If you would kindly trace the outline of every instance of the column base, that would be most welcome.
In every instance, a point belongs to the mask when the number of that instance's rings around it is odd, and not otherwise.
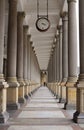
[[[7,105],[7,110],[18,110],[20,108],[20,104],[18,103],[10,103],[8,104]]]
[[[5,123],[9,118],[9,113],[5,111],[6,112],[0,113],[0,123]]]
[[[79,113],[77,110],[73,115],[73,120],[75,123],[84,124],[84,113]]]
[[[19,83],[17,81],[16,77],[11,77],[7,78],[7,81],[9,85],[9,88],[7,90],[7,109],[10,110],[16,110],[20,108],[20,104],[18,102],[18,91]]]
[[[65,99],[59,98],[59,103],[65,103]]]
[[[26,95],[24,96],[27,101],[29,97],[28,96],[28,95]]]
[[[54,96],[56,96],[56,93],[54,93]]]
[[[75,110],[76,109],[76,105],[75,104],[71,104],[65,103],[64,105],[64,109],[67,110]]]
[[[22,97],[21,96],[18,100],[19,103],[25,103],[25,99]]]
[[[29,94],[28,94],[30,98],[32,95],[30,92]]]
[[[56,99],[59,99],[59,97],[60,96],[56,95]]]

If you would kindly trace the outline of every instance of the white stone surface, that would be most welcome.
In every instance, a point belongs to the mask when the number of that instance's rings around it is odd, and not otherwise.
[[[60,111],[22,111],[18,117],[19,118],[65,118],[64,114]]]
[[[45,99],[43,100],[48,99],[55,99],[57,97],[50,96],[46,97],[46,96],[43,97],[39,96],[35,96],[31,98],[34,99]]]
[[[31,99],[30,103],[31,102],[45,102],[50,103],[48,102],[52,103],[50,102],[55,103],[56,103],[56,100],[54,99],[49,100],[43,99]]]
[[[25,126],[17,125],[13,125],[9,127],[8,130],[73,130],[71,126],[63,126],[65,125],[61,126]]]
[[[51,108],[55,107],[53,108],[58,108],[58,105],[56,104],[42,103],[29,103],[29,105],[28,103],[26,107],[53,107]]]

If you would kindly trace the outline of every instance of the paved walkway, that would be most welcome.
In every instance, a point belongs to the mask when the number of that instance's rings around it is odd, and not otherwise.
[[[58,103],[58,102],[52,94],[48,89],[47,87],[40,87],[34,94],[30,100],[31,101],[29,101],[17,111],[13,114],[7,122],[6,124],[2,125],[0,125],[0,130],[83,130],[83,128],[79,128],[81,127],[77,124],[73,123],[72,118],[68,113],[66,110],[62,109],[63,108],[63,104]]]

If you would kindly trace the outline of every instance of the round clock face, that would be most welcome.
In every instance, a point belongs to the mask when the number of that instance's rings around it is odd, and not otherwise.
[[[42,31],[47,31],[49,29],[50,25],[50,21],[46,18],[38,18],[36,22],[36,27],[39,31],[44,32]]]

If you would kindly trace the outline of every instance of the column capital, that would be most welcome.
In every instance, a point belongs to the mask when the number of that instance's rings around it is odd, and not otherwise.
[[[59,34],[56,35],[56,39],[58,42],[59,38]]]
[[[32,35],[28,34],[28,38],[30,41],[31,36]]]
[[[63,21],[68,21],[68,12],[64,11],[63,13],[62,11],[60,15]]]
[[[24,18],[25,16],[25,12],[17,12],[17,16],[21,18]]]
[[[77,0],[67,0],[68,4],[70,2],[77,2]]]
[[[34,51],[34,46],[32,46],[32,50]]]
[[[30,41],[31,47],[33,45],[33,41]]]
[[[9,0],[9,3],[13,3],[16,2],[16,4],[18,0]]]
[[[28,25],[24,25],[23,28],[25,33],[27,33],[29,26]]]
[[[57,25],[57,29],[59,30],[59,33],[62,33],[62,25]]]
[[[63,25],[57,25],[57,29],[60,30],[62,26]]]

